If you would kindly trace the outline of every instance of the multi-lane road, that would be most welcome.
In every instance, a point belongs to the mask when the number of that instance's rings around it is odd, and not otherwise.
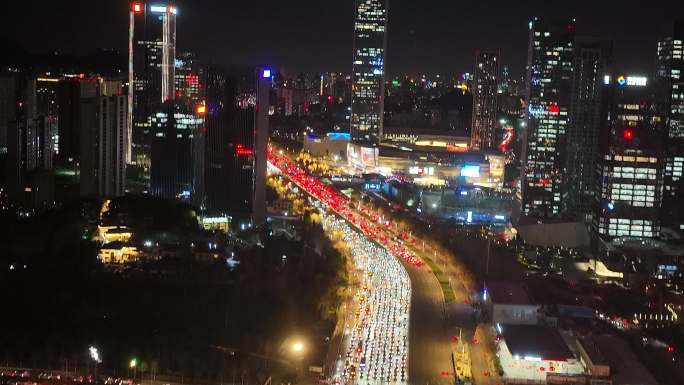
[[[366,208],[359,210],[360,206],[346,197],[302,170],[290,159],[283,155],[269,152],[269,162],[283,173],[286,177],[345,221],[364,242],[379,246],[401,262],[410,280],[410,318],[408,336],[408,365],[397,366],[394,362],[397,347],[392,342],[386,343],[381,334],[365,332],[368,337],[378,341],[366,341],[365,344],[374,344],[374,354],[385,359],[378,362],[383,368],[374,369],[375,378],[369,379],[370,370],[367,357],[364,362],[364,381],[360,377],[360,359],[364,356],[354,354],[358,349],[358,339],[346,337],[346,357],[341,357],[348,371],[347,359],[355,366],[353,383],[403,383],[402,370],[408,373],[408,383],[414,385],[433,384],[454,384],[454,364],[451,353],[454,348],[452,337],[462,327],[464,339],[472,340],[474,321],[472,308],[462,302],[446,304],[442,289],[435,276],[420,257],[421,251],[411,245],[416,239],[407,239],[389,224],[374,220],[374,215]],[[457,282],[452,282],[457,289],[456,298],[461,300],[468,297],[464,287]],[[387,305],[379,304],[369,310],[378,312],[369,318],[378,317],[384,311],[391,311]],[[481,371],[486,371],[486,364],[472,362]],[[482,378],[479,383],[488,383],[489,378]],[[379,306],[389,310],[375,309]],[[360,305],[362,313],[366,309]]]

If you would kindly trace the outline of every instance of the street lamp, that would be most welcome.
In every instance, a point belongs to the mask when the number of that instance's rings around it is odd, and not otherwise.
[[[135,357],[131,359],[129,363],[129,368],[133,370],[133,379],[135,380],[137,376],[137,365],[138,361]]]
[[[100,363],[102,362],[101,355],[100,357],[99,351],[96,347],[92,346],[90,346],[89,349],[89,353],[92,360],[99,364]]]
[[[293,352],[298,354],[304,351],[304,345],[302,342],[298,341],[292,344],[291,348]]]
[[[90,358],[94,361],[95,365],[95,371],[94,369],[95,374],[95,378],[98,378],[98,364],[102,362],[102,359],[98,349],[94,346],[89,346],[89,349],[88,347]]]

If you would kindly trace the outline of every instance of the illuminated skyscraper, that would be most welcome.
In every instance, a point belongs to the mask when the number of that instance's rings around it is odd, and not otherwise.
[[[352,143],[368,147],[377,147],[382,137],[384,105],[384,87],[386,36],[388,0],[355,0],[354,49],[354,56],[352,76],[352,92],[350,129]]]
[[[684,165],[684,21],[679,21],[674,24],[672,35],[658,42],[656,62],[656,84],[658,88],[659,102],[666,112],[663,117],[667,125],[667,137],[666,156],[664,175],[663,221],[665,226],[684,232]]]
[[[498,123],[496,118],[497,112],[497,89],[499,77],[499,53],[495,52],[477,51],[475,61],[475,70],[473,92],[473,105],[472,122],[471,145],[472,149],[493,149],[496,145]]]
[[[560,214],[563,158],[565,151],[565,136],[569,120],[571,84],[573,68],[573,45],[575,25],[574,19],[564,22],[556,22],[541,21],[535,18],[529,25],[528,68],[526,98],[528,105],[525,128],[522,132],[522,170],[521,179],[522,201],[522,214],[539,219],[556,217]]]
[[[606,79],[609,84],[612,100],[607,128],[600,130],[600,154],[597,170],[597,197],[593,222],[593,230],[604,242],[618,237],[633,238],[658,238],[660,234],[660,211],[662,199],[663,174],[662,170],[664,125],[654,102],[651,82],[643,76],[620,76]]]
[[[131,143],[127,146],[126,157],[127,161],[139,168],[143,186],[149,182],[152,122],[156,108],[175,97],[174,86],[176,31],[176,20],[177,8],[166,1],[152,3],[145,1],[135,1],[130,4],[129,49],[129,90],[128,99],[129,123],[128,127]]]
[[[592,38],[580,38],[576,39],[570,113],[571,120],[567,130],[567,155],[565,159],[564,193],[562,201],[564,214],[574,220],[588,220],[593,212],[596,191],[596,165],[599,155],[599,135],[605,128],[609,110],[609,86],[612,63],[612,41]]]

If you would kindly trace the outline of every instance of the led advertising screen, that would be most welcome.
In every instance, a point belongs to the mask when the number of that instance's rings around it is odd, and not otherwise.
[[[462,166],[461,170],[460,175],[464,177],[471,177],[478,178],[480,175],[480,166],[478,165],[469,165],[465,164],[467,165]]]

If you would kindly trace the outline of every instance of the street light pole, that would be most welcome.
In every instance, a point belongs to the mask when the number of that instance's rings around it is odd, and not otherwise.
[[[488,235],[487,240],[487,251],[486,266],[486,270],[485,275],[488,276],[489,263],[490,255],[490,239]]]

